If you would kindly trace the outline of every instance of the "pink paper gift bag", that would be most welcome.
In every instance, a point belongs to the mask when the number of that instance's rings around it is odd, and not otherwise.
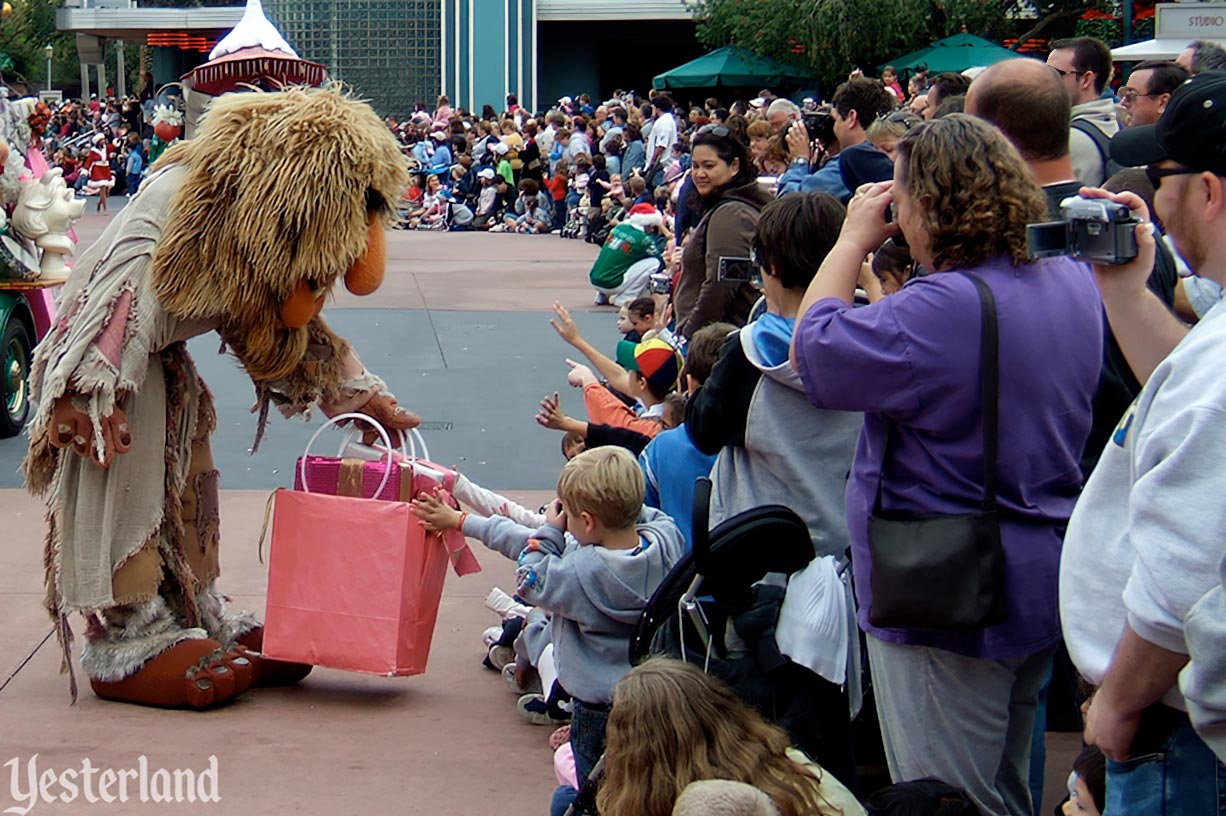
[[[374,485],[365,486],[365,462],[344,460],[343,496],[278,489],[272,497],[272,527],[267,600],[263,647],[270,658],[390,676],[416,675],[425,671],[447,567],[453,563],[459,575],[481,569],[458,531],[445,536],[425,532],[406,501],[383,501],[362,495],[381,495],[393,472],[399,474],[401,489],[410,496],[415,480],[412,463],[374,463],[381,473]],[[335,417],[325,427],[346,417]]]
[[[447,567],[451,560],[440,535],[426,533],[406,503],[278,490],[275,494],[263,649],[270,658],[390,676],[418,675],[425,671]]]

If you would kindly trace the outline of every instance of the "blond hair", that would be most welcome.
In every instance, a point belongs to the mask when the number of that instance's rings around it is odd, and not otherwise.
[[[558,493],[567,515],[576,518],[583,512],[588,512],[608,530],[621,530],[634,526],[643,506],[645,487],[643,474],[635,458],[625,449],[613,445],[586,451],[576,456],[566,464],[558,480]]]
[[[632,670],[614,687],[613,704],[607,725],[604,780],[596,801],[601,816],[668,816],[687,785],[698,780],[722,779],[746,783],[768,794],[782,816],[839,813],[820,796],[821,777],[787,756],[790,741],[784,730],[767,722],[724,683],[688,663],[654,656]]]

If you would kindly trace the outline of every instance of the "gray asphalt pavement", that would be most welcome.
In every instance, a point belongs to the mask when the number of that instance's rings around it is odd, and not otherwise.
[[[562,464],[559,433],[537,427],[532,417],[542,396],[559,390],[567,413],[585,417],[580,392],[567,386],[565,358],[575,353],[554,334],[545,312],[489,312],[426,310],[330,309],[324,313],[332,326],[352,342],[368,368],[383,377],[403,404],[420,414],[433,460],[455,466],[478,483],[494,489],[553,489]],[[217,398],[219,427],[212,444],[224,489],[268,489],[292,484],[293,465],[323,418],[317,413],[310,422],[283,419],[275,410],[258,454],[249,454],[255,431],[253,386],[232,357],[218,355],[218,336],[210,334],[192,340],[189,346],[202,374]],[[27,446],[25,437],[0,440],[0,488],[21,487],[19,467]],[[574,314],[586,337],[605,339],[610,355],[617,337],[613,312]],[[333,455],[340,440],[326,435],[317,452]]]

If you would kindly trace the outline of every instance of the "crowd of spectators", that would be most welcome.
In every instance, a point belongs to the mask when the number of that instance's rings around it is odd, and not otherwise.
[[[567,383],[582,390],[586,417],[567,416],[556,393],[542,399],[537,423],[565,433],[558,501],[534,512],[463,482],[455,490],[474,515],[423,498],[416,511],[434,527],[455,526],[518,562],[516,596],[490,596],[504,623],[486,633],[487,665],[504,673],[526,719],[557,725],[558,814],[605,760],[598,801],[602,813],[702,813],[736,802],[739,813],[926,813],[1039,816],[1048,724],[1070,723],[1085,736],[1061,811],[1066,814],[1206,814],[1226,812],[1226,535],[1215,489],[1226,396],[1216,369],[1226,268],[1226,57],[1213,43],[1194,43],[1179,60],[1142,63],[1120,81],[1101,41],[1056,40],[1046,62],[1022,57],[963,74],[850,76],[826,104],[771,98],[682,109],[667,95],[570,100],[535,118],[514,103],[476,118],[447,104],[393,126],[422,171],[408,223],[584,237],[602,245],[589,277],[599,303],[620,308],[616,351],[606,355],[556,303],[553,328],[586,362],[568,361]],[[813,559],[759,581],[748,561],[730,573],[686,596],[711,613],[702,635],[720,643],[693,666],[657,657],[633,667],[627,652],[636,622],[693,558],[696,480],[711,479],[710,527],[788,506],[808,532]],[[1124,207],[1136,246],[1113,259],[1035,255],[1028,226],[1061,219],[1070,197]],[[875,741],[893,784],[872,794],[861,775]],[[664,651],[693,658],[692,647],[663,639]]]
[[[149,90],[133,96],[117,97],[109,91],[101,101],[96,93],[87,100],[67,100],[61,103],[51,103],[51,117],[42,135],[42,150],[51,166],[61,168],[66,182],[81,195],[97,196],[96,211],[107,213],[107,198],[112,195],[135,195],[147,168],[154,134],[152,122],[153,110],[151,83]]]

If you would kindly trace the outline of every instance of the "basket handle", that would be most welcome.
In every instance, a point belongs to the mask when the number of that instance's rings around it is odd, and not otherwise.
[[[364,422],[370,425],[380,436],[384,443],[385,463],[383,475],[379,485],[371,498],[379,496],[389,481],[392,469],[392,447],[390,439],[384,427],[371,417],[360,413],[344,413],[330,418],[319,428],[315,432],[309,441],[299,461],[299,475],[305,493],[310,493],[307,477],[306,462],[311,448],[326,429],[345,420],[351,420]]]

